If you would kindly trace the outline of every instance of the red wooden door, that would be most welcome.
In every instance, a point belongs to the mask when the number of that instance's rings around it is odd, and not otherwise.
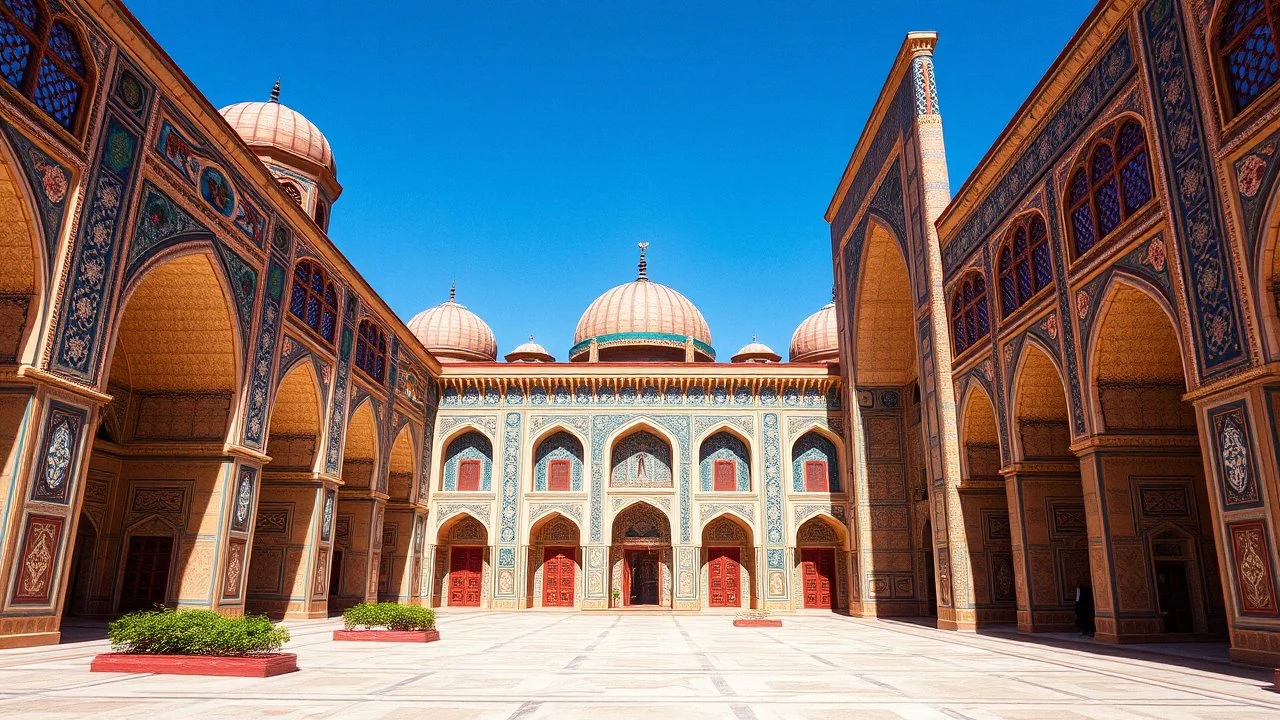
[[[481,584],[483,568],[482,547],[458,547],[452,549],[450,576],[449,606],[480,607]]]
[[[566,492],[571,490],[571,476],[572,468],[571,461],[566,459],[554,459],[549,461],[547,468],[547,491],[562,491]]]
[[[575,564],[574,559],[575,552],[573,548],[549,547],[544,549],[543,574],[543,606],[548,607],[574,607],[574,597]]]
[[[481,461],[473,459],[463,459],[458,464],[456,488],[459,491],[475,492],[480,490],[482,472],[483,468]]]
[[[708,571],[709,585],[709,607],[740,607],[740,578],[741,572],[739,548],[713,547],[709,549]]]
[[[150,608],[155,605],[164,604],[166,599],[172,554],[173,538],[166,536],[135,536],[130,538],[121,591],[119,608],[121,612]]]
[[[719,492],[727,491],[731,492],[737,490],[737,472],[735,460],[715,460],[713,466],[713,490]]]
[[[830,488],[829,484],[828,469],[827,462],[820,460],[810,460],[805,462],[804,469],[805,492],[828,492]]]
[[[834,562],[834,548],[801,548],[804,608],[832,609],[831,590],[835,567]]]

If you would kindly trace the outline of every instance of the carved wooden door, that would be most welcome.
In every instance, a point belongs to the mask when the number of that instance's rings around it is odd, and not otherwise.
[[[450,578],[449,606],[480,607],[481,588],[483,568],[482,547],[457,547],[452,550]]]
[[[741,607],[740,594],[740,553],[739,548],[714,547],[709,549],[708,573],[709,585],[709,607]]]
[[[166,599],[172,555],[173,538],[166,536],[135,536],[130,538],[121,591],[119,608],[120,612],[151,608],[152,606],[165,603]]]
[[[574,607],[574,585],[575,577],[574,548],[549,547],[544,550],[543,575],[543,606],[548,607]]]
[[[805,608],[828,609],[832,607],[831,587],[834,574],[834,550],[830,548],[803,548],[801,551],[802,567],[803,599]]]

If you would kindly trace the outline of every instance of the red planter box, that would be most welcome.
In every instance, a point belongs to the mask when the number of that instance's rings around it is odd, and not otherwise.
[[[434,629],[425,631],[360,630],[334,630],[333,635],[333,641],[366,641],[389,642],[432,642],[440,639],[439,631]]]
[[[775,619],[736,619],[732,622],[734,627],[782,627],[782,621]]]
[[[239,657],[131,654],[123,653],[103,653],[92,659],[90,670],[94,672],[112,672],[251,677],[268,677],[297,671],[297,655],[290,653],[279,653]]]

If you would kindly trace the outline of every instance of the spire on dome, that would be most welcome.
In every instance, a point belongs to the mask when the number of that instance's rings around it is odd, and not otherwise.
[[[451,283],[449,298],[449,302],[456,302],[456,281]]]
[[[279,103],[280,89],[280,81],[281,80],[277,79],[274,84],[270,93],[269,102],[274,103]]]
[[[647,280],[647,268],[646,251],[649,244],[647,241],[638,243],[640,251],[640,255],[638,267],[638,280]]]

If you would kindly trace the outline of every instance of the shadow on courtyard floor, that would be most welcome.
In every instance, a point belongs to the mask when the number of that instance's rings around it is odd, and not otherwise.
[[[79,618],[73,617],[64,619],[60,627],[61,634],[60,644],[102,640],[107,638],[107,620],[103,619]]]

